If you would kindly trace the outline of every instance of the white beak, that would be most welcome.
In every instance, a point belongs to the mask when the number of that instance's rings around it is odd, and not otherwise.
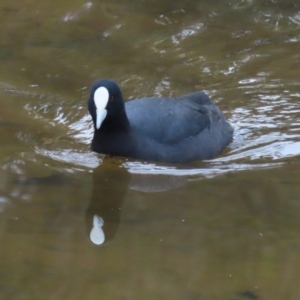
[[[106,107],[109,100],[109,94],[108,90],[104,87],[101,87],[97,89],[94,94],[94,100],[96,108],[96,129],[99,129],[105,118],[107,114],[107,112]]]

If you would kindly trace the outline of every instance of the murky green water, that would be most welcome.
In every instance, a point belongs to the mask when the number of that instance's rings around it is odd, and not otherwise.
[[[258,0],[208,1],[53,1],[2,1],[0,5],[0,168],[0,299],[177,299],[196,300],[299,299],[300,228],[300,159],[300,81],[300,5],[295,1]],[[113,78],[121,85],[127,99],[151,95],[175,96],[196,90],[205,90],[225,113],[235,128],[234,140],[228,149],[214,160],[179,166],[149,163],[101,156],[90,152],[89,145],[92,135],[92,124],[86,108],[87,93],[92,82],[100,78]],[[95,214],[104,223],[92,238],[93,243],[90,238]],[[103,243],[98,247],[99,233]]]

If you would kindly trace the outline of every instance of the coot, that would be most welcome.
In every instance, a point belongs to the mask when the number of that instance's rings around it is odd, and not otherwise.
[[[148,97],[129,101],[125,103],[120,89],[115,82],[106,79],[95,82],[92,86],[88,102],[88,109],[93,121],[95,129],[91,147],[93,151],[100,153],[135,158],[143,160],[160,161],[176,163],[184,163],[198,160],[209,159],[220,153],[232,140],[233,128],[225,119],[223,114],[217,106],[213,104],[204,92],[196,92],[172,99],[163,97]]]

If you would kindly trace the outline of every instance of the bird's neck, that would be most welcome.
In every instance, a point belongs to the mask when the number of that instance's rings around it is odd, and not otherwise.
[[[99,131],[106,132],[125,132],[129,131],[130,127],[130,125],[129,121],[125,112],[121,112],[123,113],[119,113],[111,115],[108,114],[106,118],[100,128]]]

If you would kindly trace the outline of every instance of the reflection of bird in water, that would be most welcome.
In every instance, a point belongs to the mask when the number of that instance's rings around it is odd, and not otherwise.
[[[115,235],[119,226],[121,218],[121,213],[123,202],[127,192],[130,180],[130,173],[125,169],[115,165],[111,165],[108,161],[104,159],[103,164],[93,171],[93,183],[91,201],[86,213],[85,217],[87,229],[92,242],[99,245],[106,243],[112,239]]]
[[[96,215],[94,215],[93,220],[93,225],[92,229],[90,233],[90,238],[93,243],[97,245],[100,245],[104,243],[105,239],[105,234],[102,228],[104,224],[104,220],[100,217]]]
[[[137,192],[162,192],[182,186],[186,181],[186,176],[179,176],[156,174],[139,174],[137,170],[144,172],[143,167],[147,169],[152,168],[152,165],[147,165],[141,164],[140,168],[137,168],[138,163],[134,163],[136,168],[132,171],[131,166],[109,158],[105,158],[100,166],[93,171],[93,179],[90,203],[85,213],[85,220],[87,232],[90,239],[95,245],[103,245],[113,239],[120,225],[123,202],[129,188]],[[68,186],[72,185],[77,186],[81,183],[76,179],[61,173],[55,173],[51,175],[38,177],[20,177],[12,182],[17,185],[20,193],[24,193],[25,189],[30,188],[35,188],[49,186],[67,185]]]
[[[111,159],[104,159],[102,165],[95,169],[93,175],[93,189],[90,204],[86,212],[85,220],[86,220],[87,231],[92,242],[97,245],[102,245],[113,239],[118,229],[121,219],[121,217],[123,202],[127,193],[128,189],[134,190],[140,192],[161,192],[176,188],[183,185],[186,181],[186,177],[180,176],[149,174],[131,174],[129,170],[122,165],[116,164],[115,165]]]

